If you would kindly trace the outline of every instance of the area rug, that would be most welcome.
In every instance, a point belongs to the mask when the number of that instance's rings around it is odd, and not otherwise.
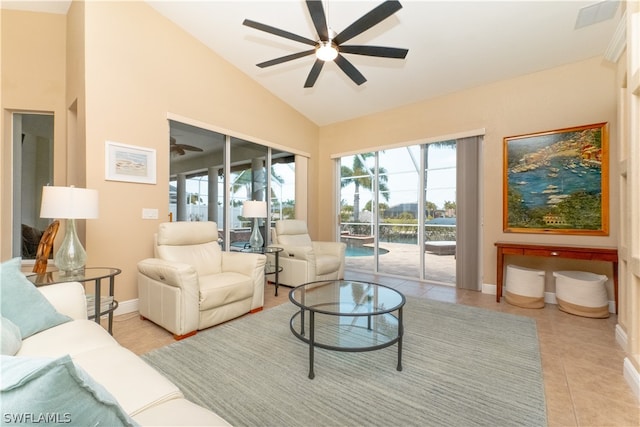
[[[162,372],[180,388],[188,399],[212,410],[236,426],[546,426],[545,398],[536,326],[533,319],[471,307],[408,297],[404,310],[403,371],[397,371],[397,345],[370,352],[349,353],[318,349],[315,353],[315,380],[308,379],[308,346],[292,335],[288,321],[295,310],[293,304],[288,303],[200,332],[195,336],[143,355],[147,362]]]

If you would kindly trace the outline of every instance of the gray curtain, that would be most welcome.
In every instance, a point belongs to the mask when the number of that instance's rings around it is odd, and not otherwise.
[[[456,140],[457,162],[457,181],[456,186],[457,196],[456,205],[457,219],[456,224],[457,228],[456,261],[456,287],[464,289],[481,290],[480,257],[481,222],[480,211],[480,154],[483,136],[477,136]]]

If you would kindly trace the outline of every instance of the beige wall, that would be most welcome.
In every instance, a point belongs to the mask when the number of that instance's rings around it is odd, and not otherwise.
[[[86,187],[86,175],[85,160],[86,156],[85,117],[85,72],[84,63],[85,59],[84,40],[84,2],[72,2],[67,15],[67,25],[66,98],[67,114],[66,118],[67,134],[66,144],[59,144],[65,146],[66,180],[65,185],[75,185],[79,187]],[[84,223],[82,229],[84,233]]]
[[[136,262],[152,255],[152,236],[160,222],[167,219],[169,199],[168,190],[169,156],[167,145],[169,130],[167,119],[169,113],[213,126],[233,134],[315,156],[318,127],[216,55],[142,2],[73,2],[67,17],[60,15],[2,11],[3,108],[39,109],[56,112],[55,157],[56,185],[83,184],[100,192],[100,219],[86,221],[87,265],[119,267],[123,272],[116,282],[116,299],[123,301],[137,299]],[[153,185],[106,181],[104,174],[105,140],[157,149],[157,184]],[[10,163],[2,169],[2,225],[9,223],[11,203],[5,203],[5,193],[11,198]],[[141,220],[142,208],[158,208],[160,220]],[[4,144],[12,141],[9,134],[3,130],[2,162],[11,157]],[[5,260],[11,257],[10,239],[3,239],[1,258]],[[69,137],[59,131],[68,128]]]
[[[610,122],[610,135],[611,159],[617,158],[615,67],[598,57],[589,60],[472,89],[363,118],[323,127],[320,132],[317,182],[333,182],[331,156],[337,153],[372,149],[406,142],[412,143],[484,128],[486,132],[483,145],[482,184],[482,255],[483,283],[496,284],[496,251],[493,242],[504,241],[617,247],[618,216],[611,214],[610,235],[605,237],[509,234],[502,233],[502,153],[504,137],[602,122]],[[316,226],[323,238],[333,238],[335,218],[333,209],[334,189],[330,186],[317,186],[319,213]],[[618,206],[617,163],[611,162],[610,183],[610,209],[615,213]],[[565,262],[551,267],[579,268],[580,264]],[[596,266],[611,277],[611,265]]]
[[[1,98],[2,114],[0,118],[1,136],[2,140],[0,162],[0,254],[2,261],[11,257],[12,213],[12,132],[11,113],[23,111],[54,113],[54,141],[66,141],[65,106],[65,69],[66,17],[62,15],[43,14],[0,9],[1,29]],[[59,182],[65,179],[64,166],[56,164],[54,171],[54,180]],[[54,156],[64,158],[64,144],[56,144]]]
[[[87,248],[89,265],[117,266],[124,271],[118,280],[117,299],[126,301],[137,297],[136,266],[138,261],[152,255],[152,236],[160,222],[167,220],[169,200],[168,188],[169,162],[167,113],[171,113],[253,138],[313,153],[318,136],[318,127],[278,99],[142,2],[86,2],[85,7],[85,31],[86,179],[87,187],[98,189],[100,196],[100,219],[87,222]],[[157,185],[105,181],[104,168],[106,140],[150,148],[157,150]],[[159,208],[159,220],[141,220],[142,208]]]

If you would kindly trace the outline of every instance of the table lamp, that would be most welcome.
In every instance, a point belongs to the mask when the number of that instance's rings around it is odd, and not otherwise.
[[[264,241],[259,229],[258,222],[258,218],[267,218],[267,205],[265,201],[252,201],[248,200],[243,203],[242,216],[246,218],[254,218],[253,228],[249,243],[251,248],[255,250],[262,248]]]
[[[75,219],[92,219],[98,217],[98,190],[71,187],[44,186],[43,190],[40,217],[48,218],[66,219],[66,227],[64,239],[60,247],[54,256],[54,262],[56,266],[63,274],[71,276],[82,272],[86,261],[86,252],[78,238],[76,230]]]

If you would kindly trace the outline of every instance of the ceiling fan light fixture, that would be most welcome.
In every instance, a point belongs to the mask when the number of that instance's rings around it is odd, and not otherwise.
[[[352,39],[388,18],[403,7],[398,0],[386,0],[349,25],[337,35],[330,26],[324,9],[329,7],[319,0],[305,0],[306,4],[318,38],[314,39],[307,38],[281,29],[247,19],[243,20],[243,25],[303,44],[313,46],[313,48],[256,64],[261,69],[315,54],[316,58],[304,84],[305,89],[313,87],[325,62],[332,61],[356,84],[360,85],[367,81],[360,71],[342,54],[353,54],[384,58],[391,58],[404,59],[409,50],[390,47],[362,45],[343,45],[347,41]]]
[[[316,49],[315,53],[317,58],[323,61],[332,61],[338,56],[338,52],[337,47],[333,42],[329,41],[320,41]]]

